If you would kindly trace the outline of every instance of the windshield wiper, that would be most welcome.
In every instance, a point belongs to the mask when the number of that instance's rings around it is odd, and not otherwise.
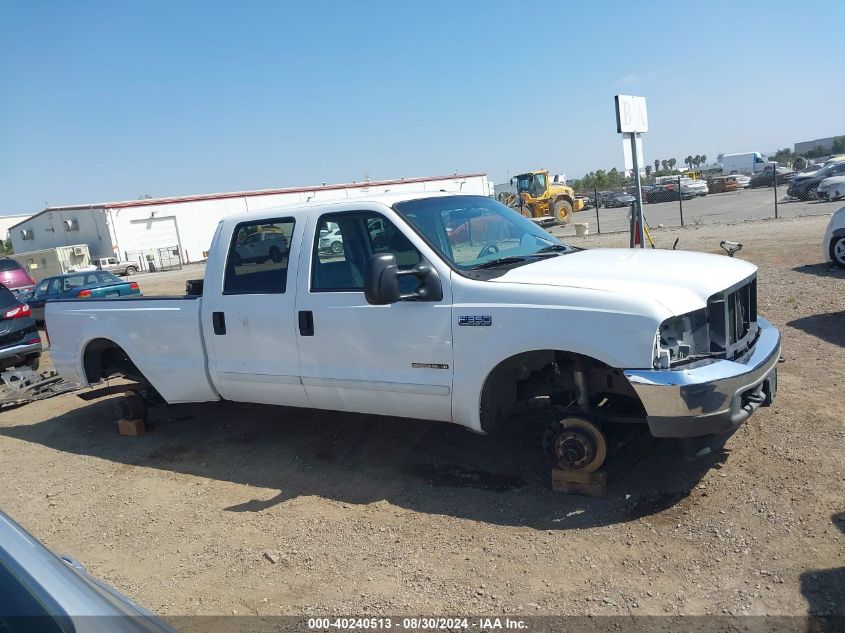
[[[568,251],[569,247],[563,244],[552,244],[540,249],[535,253],[542,253],[559,252]]]
[[[493,268],[514,263],[518,263],[526,261],[526,257],[509,256],[491,260],[475,265],[470,269],[475,270]]]

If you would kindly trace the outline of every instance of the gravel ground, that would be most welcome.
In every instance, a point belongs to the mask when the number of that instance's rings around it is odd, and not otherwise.
[[[808,218],[654,231],[658,246],[669,247],[680,236],[678,248],[718,253],[721,238],[745,243],[741,256],[759,265],[759,311],[783,331],[785,363],[779,366],[779,395],[773,407],[759,410],[728,442],[724,454],[691,464],[680,460],[669,442],[657,442],[623,475],[612,480],[604,500],[562,495],[549,491],[548,476],[522,449],[506,441],[476,436],[447,424],[236,404],[181,406],[151,410],[151,432],[138,439],[116,434],[113,398],[86,404],[70,394],[0,413],[0,507],[56,551],[71,554],[99,576],[158,614],[421,614],[491,613],[546,614],[845,614],[845,429],[841,407],[845,369],[845,274],[821,263],[820,239],[828,217]],[[176,272],[137,276],[146,293],[182,293],[185,279],[202,275],[199,265]],[[626,234],[572,240],[587,247],[626,245]]]

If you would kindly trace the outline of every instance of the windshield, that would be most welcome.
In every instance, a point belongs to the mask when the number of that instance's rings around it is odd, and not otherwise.
[[[450,196],[419,199],[398,203],[393,208],[412,225],[444,259],[457,269],[468,270],[506,258],[518,258],[510,261],[519,261],[535,256],[551,255],[556,252],[569,252],[574,250],[518,213],[491,198],[480,196]]]
[[[22,268],[20,264],[14,260],[10,259],[0,259],[0,272],[19,270]]]
[[[532,197],[540,197],[546,190],[546,173],[534,174],[528,173],[517,176],[517,191],[520,193],[526,192]]]

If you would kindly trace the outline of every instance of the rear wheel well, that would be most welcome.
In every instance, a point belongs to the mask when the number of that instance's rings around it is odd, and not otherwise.
[[[629,418],[633,421],[645,421],[645,409],[622,371],[591,357],[563,350],[538,350],[517,354],[499,363],[488,375],[483,386],[479,407],[481,427],[486,433],[493,433],[507,426],[521,403],[542,398],[548,403],[569,408],[582,415],[595,415],[600,411],[604,413],[611,412],[617,418]]]
[[[122,347],[110,340],[101,338],[92,340],[86,347],[83,356],[83,366],[85,377],[89,384],[94,384],[104,379],[117,375],[141,382],[147,382],[143,375]]]

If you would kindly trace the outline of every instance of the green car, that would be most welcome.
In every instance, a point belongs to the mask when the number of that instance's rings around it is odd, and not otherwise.
[[[140,295],[141,291],[137,282],[122,280],[109,271],[94,271],[71,273],[48,278],[38,283],[31,297],[26,300],[32,310],[32,316],[38,322],[43,322],[46,302],[54,299],[93,298],[102,298],[135,295]]]

